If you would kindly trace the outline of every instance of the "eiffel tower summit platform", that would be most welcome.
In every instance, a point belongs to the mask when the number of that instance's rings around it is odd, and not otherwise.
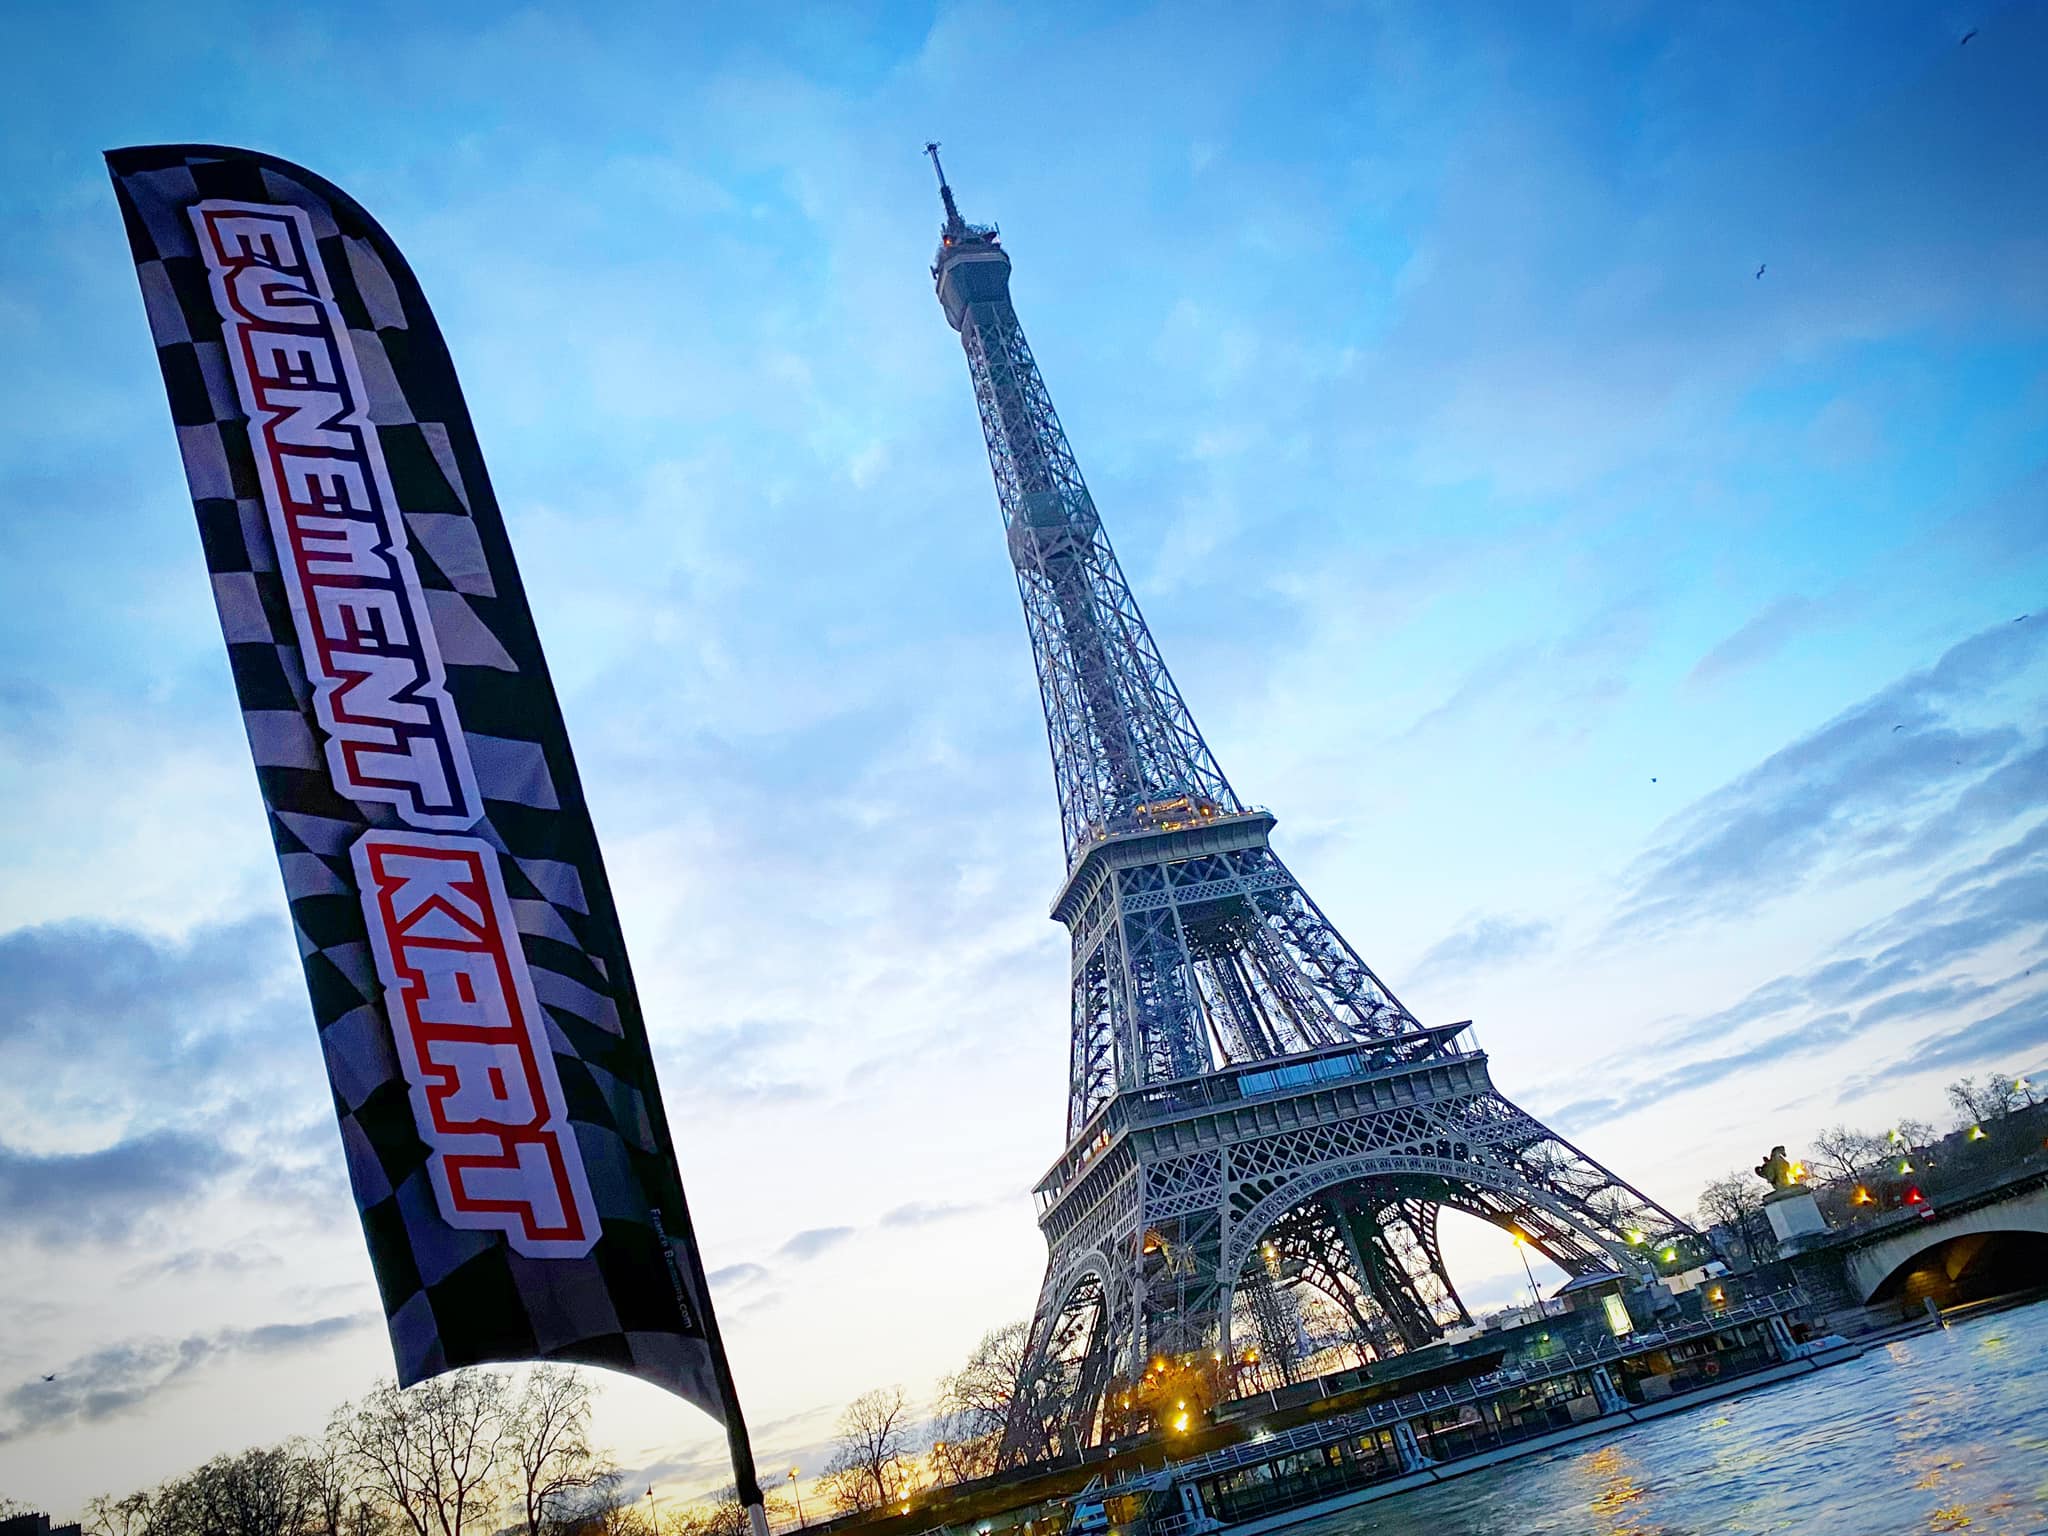
[[[1612,1273],[1635,1281],[1699,1263],[1706,1246],[1683,1222],[1500,1094],[1466,1022],[1422,1024],[1369,967],[1272,848],[1275,815],[1239,797],[1194,721],[1140,612],[1033,357],[1010,294],[1012,263],[997,226],[968,223],[931,145],[945,217],[931,276],[966,358],[1039,682],[1067,867],[1051,912],[1071,933],[1070,1071],[1064,1148],[1035,1190],[1049,1257],[1005,1454],[1031,1460],[1127,1432],[1135,1384],[1168,1364],[1207,1372],[1219,1397],[1315,1371],[1326,1352],[1352,1365],[1423,1346],[1470,1320],[1438,1249],[1438,1212],[1449,1206],[1507,1229],[1575,1277]]]

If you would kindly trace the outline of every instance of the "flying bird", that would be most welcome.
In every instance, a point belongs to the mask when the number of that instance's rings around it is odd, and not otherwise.
[[[1978,34],[1978,29],[1973,28],[1962,37],[1959,41],[1959,46],[1965,45],[1974,37]]]
[[[2030,615],[2022,614],[2012,621],[2016,623],[2025,621]]]
[[[1753,276],[1757,279],[1761,279],[1765,272],[1767,263],[1761,263]]]
[[[1897,724],[1892,729],[1894,733],[1904,730],[1903,724]]]
[[[56,1373],[50,1373],[42,1375],[41,1380],[46,1383],[50,1383],[56,1380]]]

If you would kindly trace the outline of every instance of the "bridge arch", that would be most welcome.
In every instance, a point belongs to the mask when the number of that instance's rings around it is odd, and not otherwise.
[[[1534,1221],[1522,1235],[1572,1276],[1605,1266],[1625,1275],[1646,1270],[1646,1251],[1587,1210],[1501,1165],[1411,1153],[1388,1153],[1345,1160],[1282,1182],[1231,1222],[1219,1265],[1221,1348],[1234,1355],[1237,1341],[1232,1337],[1235,1299],[1240,1280],[1265,1235],[1287,1214],[1326,1191],[1380,1178],[1396,1185],[1427,1181],[1429,1193],[1416,1192],[1427,1202],[1460,1210],[1505,1230],[1520,1231],[1498,1208],[1475,1196],[1482,1191],[1520,1209],[1540,1211],[1557,1229],[1546,1235]]]
[[[2020,1197],[1918,1223],[1853,1250],[1844,1265],[1852,1292],[1860,1302],[1917,1301],[1927,1296],[1944,1306],[1990,1294],[2048,1284],[2048,1185]]]
[[[1375,1178],[1429,1178],[1447,1183],[1454,1191],[1461,1185],[1482,1189],[1546,1213],[1564,1230],[1607,1255],[1620,1273],[1643,1268],[1643,1255],[1620,1235],[1589,1220],[1586,1212],[1560,1199],[1549,1190],[1499,1165],[1413,1154],[1379,1154],[1334,1163],[1282,1183],[1232,1222],[1220,1269],[1227,1285],[1233,1285],[1265,1232],[1289,1210],[1327,1189]],[[1546,1247],[1541,1233],[1531,1232],[1527,1238],[1572,1274],[1589,1268],[1582,1256]],[[1458,1207],[1500,1225],[1497,1214],[1476,1204]]]

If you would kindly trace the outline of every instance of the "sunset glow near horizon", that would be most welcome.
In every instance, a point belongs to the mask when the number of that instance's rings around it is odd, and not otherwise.
[[[1992,1068],[2048,1076],[2048,211],[2041,9],[1838,6],[1679,19],[1636,5],[1275,15],[957,4],[881,10],[751,7],[714,16],[362,6],[336,13],[100,6],[0,19],[4,529],[0,587],[0,1463],[0,1493],[66,1516],[240,1446],[306,1433],[392,1368],[169,422],[100,150],[137,141],[241,143],[298,160],[361,199],[406,250],[447,333],[519,556],[618,894],[702,1245],[764,1473],[818,1470],[839,1408],[877,1384],[925,1398],[985,1330],[1028,1313],[1045,1262],[1028,1189],[1060,1151],[1067,1052],[1066,933],[1045,918],[1062,862],[1037,694],[966,372],[927,276],[940,213],[921,144],[937,137],[966,217],[1002,224],[1019,311],[1106,524],[1178,684],[1238,792],[1279,815],[1274,846],[1364,957],[1425,1024],[1472,1018],[1501,1088],[1666,1206],[1689,1213],[1704,1182],[1838,1121],[1944,1120],[1943,1083]],[[607,1378],[597,1427],[638,1483],[674,1499],[727,1480],[717,1427],[650,1386]],[[1451,1269],[1477,1310],[1527,1290],[1510,1238],[1449,1220]]]

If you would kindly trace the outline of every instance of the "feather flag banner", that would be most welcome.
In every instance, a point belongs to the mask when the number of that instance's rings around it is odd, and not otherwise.
[[[402,1384],[475,1362],[546,1358],[607,1366],[679,1392],[742,1434],[617,917],[554,689],[448,350],[413,272],[379,224],[337,187],[284,160],[228,147],[126,148],[108,156],[178,437],[211,584],[299,946],[348,1166]]]

